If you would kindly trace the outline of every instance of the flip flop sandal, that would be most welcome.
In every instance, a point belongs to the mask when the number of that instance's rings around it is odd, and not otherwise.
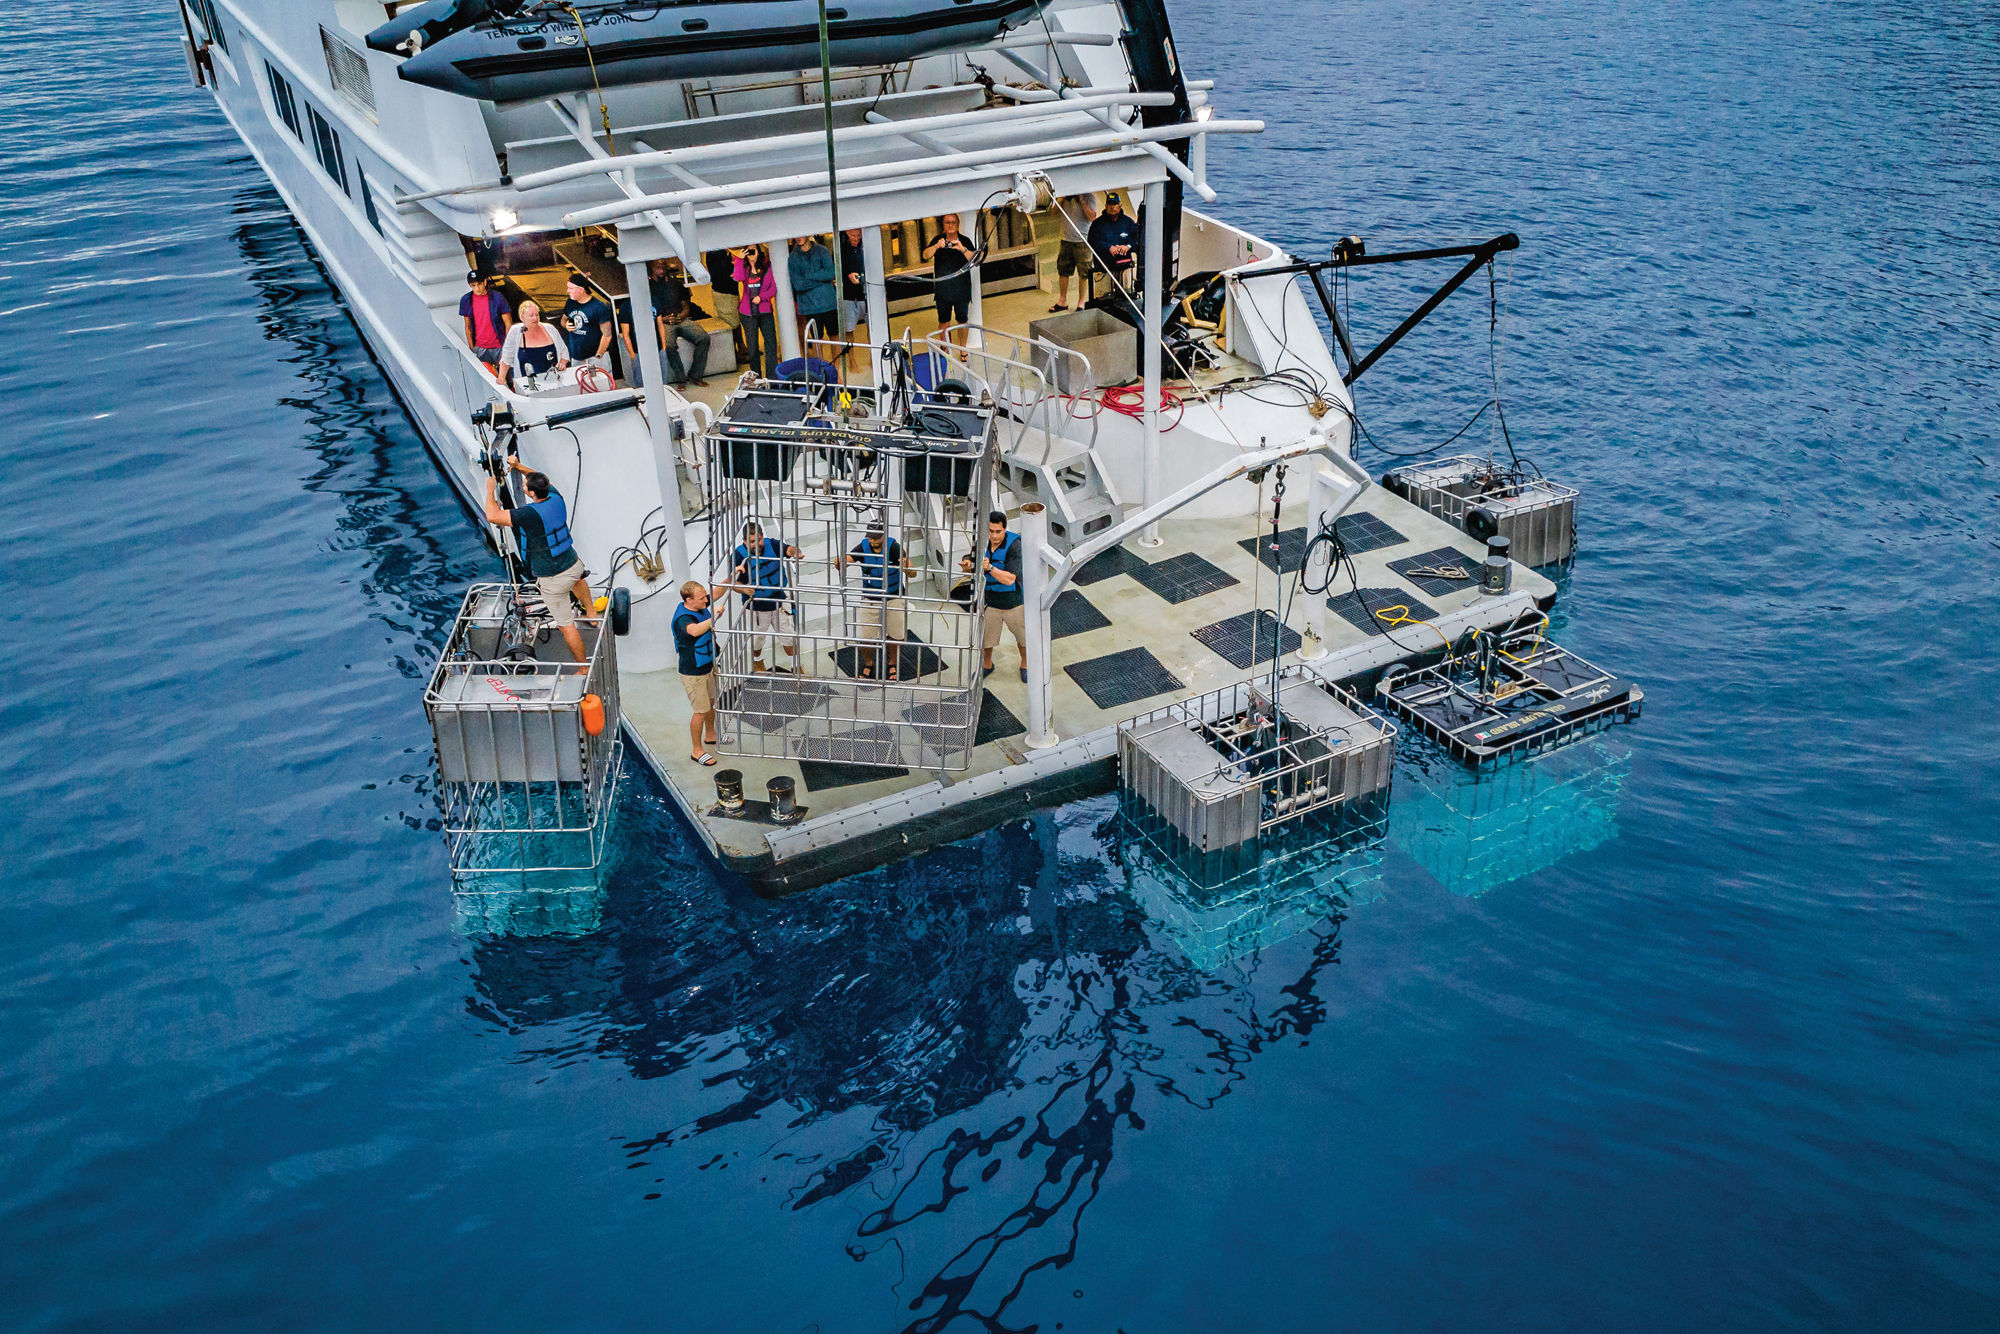
[[[700,755],[690,755],[691,760],[706,767],[714,767],[717,763],[716,757],[704,750]]]

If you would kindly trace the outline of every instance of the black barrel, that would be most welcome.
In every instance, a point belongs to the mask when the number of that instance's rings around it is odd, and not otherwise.
[[[767,785],[772,819],[778,822],[788,822],[798,818],[798,810],[795,803],[795,780],[787,775],[770,778]]]
[[[733,769],[718,770],[715,776],[715,786],[719,804],[729,810],[741,809],[743,802],[742,777],[741,771]]]

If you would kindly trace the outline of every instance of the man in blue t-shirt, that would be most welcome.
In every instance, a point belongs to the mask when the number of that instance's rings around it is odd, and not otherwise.
[[[673,614],[671,628],[678,659],[679,674],[690,709],[691,760],[706,767],[718,763],[705,747],[716,743],[714,675],[717,652],[713,613],[710,609],[713,598],[728,586],[707,587],[691,580],[680,588],[682,601]]]
[[[857,632],[860,637],[901,646],[907,639],[906,601],[903,595],[911,567],[907,556],[897,541],[888,538],[880,521],[869,524],[864,541],[835,561],[837,571],[852,563],[861,568],[863,600],[857,611]],[[898,680],[901,647],[889,653],[880,647],[860,657],[859,675],[866,680],[875,676],[875,666],[884,666],[883,680]]]
[[[752,673],[765,671],[764,649],[767,638],[774,638],[791,661],[793,670],[797,667],[798,641],[790,626],[790,577],[786,561],[800,559],[801,549],[766,537],[758,521],[752,520],[743,525],[743,540],[732,552],[732,586],[749,608]]]
[[[608,303],[591,292],[583,273],[572,271],[568,276],[566,302],[556,321],[563,332],[573,367],[593,366],[609,370],[609,352],[612,335],[613,313]]]

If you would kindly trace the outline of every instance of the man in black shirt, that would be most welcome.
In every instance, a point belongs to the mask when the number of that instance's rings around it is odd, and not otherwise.
[[[866,347],[865,333],[867,318],[865,282],[864,233],[859,229],[849,229],[842,234],[840,246],[840,296],[849,343]],[[850,374],[855,368],[855,353],[851,350],[843,366]]]
[[[715,315],[731,329],[736,361],[740,366],[748,362],[747,349],[742,332],[740,306],[740,285],[734,276],[735,256],[729,249],[705,251],[702,260],[710,275],[710,288],[714,298]]]
[[[942,232],[926,247],[925,255],[933,261],[933,289],[940,330],[946,338],[962,347],[966,345],[968,335],[963,326],[969,317],[972,278],[969,269],[974,251],[971,241],[961,234],[958,214],[950,213],[940,217]]]
[[[562,329],[573,367],[593,366],[608,370],[613,318],[612,307],[588,288],[586,276],[573,270],[568,276],[567,301],[557,319],[558,327]]]
[[[649,267],[649,296],[654,308],[656,336],[667,374],[667,384],[704,384],[711,335],[697,322],[689,289],[677,268],[669,268],[670,261],[656,260]],[[630,297],[617,301],[619,327],[633,372],[630,379],[634,385],[644,385],[644,367],[640,364]],[[683,339],[691,346],[692,360],[684,363],[679,354],[679,344]]]

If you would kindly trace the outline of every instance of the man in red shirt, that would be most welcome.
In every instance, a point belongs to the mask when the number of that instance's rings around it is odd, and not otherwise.
[[[514,322],[504,297],[490,289],[488,280],[475,271],[468,271],[467,280],[469,290],[461,299],[459,310],[464,325],[467,344],[492,375],[499,376],[500,356],[508,327]]]

